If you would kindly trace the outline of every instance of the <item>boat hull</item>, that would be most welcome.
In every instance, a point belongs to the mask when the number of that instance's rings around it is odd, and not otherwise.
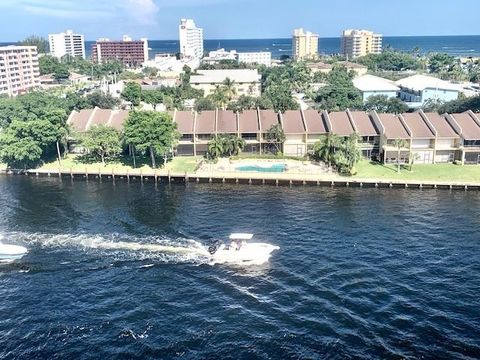
[[[13,245],[0,244],[0,262],[4,262],[17,260],[23,257],[28,251],[25,247],[21,246]]]

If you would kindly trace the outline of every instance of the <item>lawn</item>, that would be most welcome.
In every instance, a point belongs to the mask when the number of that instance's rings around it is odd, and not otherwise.
[[[480,182],[480,166],[476,165],[463,165],[465,166],[450,164],[432,164],[428,165],[418,164],[414,165],[411,172],[408,166],[401,168],[401,172],[398,174],[396,165],[385,165],[366,161],[362,161],[355,166],[357,173],[354,177],[361,178],[386,179],[393,180],[412,180],[455,181]]]
[[[104,167],[99,160],[77,155],[69,154],[66,158],[62,160],[62,164],[61,169],[68,171],[71,169],[75,171],[85,171],[94,172],[99,170],[106,172],[114,170],[117,172],[125,172],[134,169],[132,157],[117,157],[113,159],[108,159]],[[169,170],[173,172],[194,172],[200,157],[175,157],[164,166],[162,160],[157,161],[158,170]],[[153,171],[151,166],[149,157],[136,157],[136,169],[140,169],[146,172],[149,171]],[[56,160],[45,164],[40,169],[52,169],[56,170],[60,167]]]

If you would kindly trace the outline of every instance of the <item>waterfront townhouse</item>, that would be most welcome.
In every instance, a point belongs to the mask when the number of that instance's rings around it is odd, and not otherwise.
[[[410,147],[410,151],[412,159],[415,163],[430,164],[434,163],[434,155],[435,147],[436,131],[430,123],[419,113],[415,112],[416,113],[405,113],[399,116],[407,128],[411,136]]]
[[[314,145],[322,136],[326,136],[329,131],[327,124],[324,118],[321,113],[316,110],[309,109],[302,111],[302,114],[306,130],[306,143],[307,153],[312,153]]]
[[[295,110],[289,110],[284,113],[280,113],[280,119],[283,130],[285,134],[285,141],[283,146],[284,150],[283,151],[285,155],[290,156],[298,156],[300,157],[305,155],[307,151],[306,146],[306,138],[307,132],[303,120],[301,111]]]
[[[372,75],[366,74],[367,75],[360,76],[353,79],[353,83],[356,88],[362,93],[363,102],[365,103],[369,97],[374,96],[383,95],[389,98],[396,98],[398,93],[400,89],[393,81]]]
[[[419,111],[420,115],[432,126],[435,131],[436,136],[435,139],[433,163],[451,163],[460,158],[460,148],[461,138],[454,128],[447,119],[447,115],[440,115],[436,113],[426,113]]]
[[[217,129],[216,120],[217,111],[204,111],[196,113],[195,124],[195,132],[194,136],[195,146],[195,155],[205,155],[208,150],[208,145],[209,141],[213,139],[216,134],[216,127]]]
[[[203,90],[205,95],[206,96],[213,93],[217,86],[223,86],[226,79],[228,79],[233,82],[233,86],[236,91],[236,96],[247,95],[257,97],[261,95],[261,76],[255,68],[255,70],[249,69],[230,69],[226,70],[198,70],[196,75],[192,75],[190,78],[190,83],[193,88]]]
[[[410,131],[401,117],[393,114],[379,113],[373,111],[371,115],[376,123],[380,124],[381,127],[380,140],[379,146],[383,163],[397,163],[397,161],[403,164],[409,163],[411,139],[411,135]],[[400,148],[400,157],[398,160],[398,146],[396,146],[396,142],[401,140],[405,141],[405,146]]]
[[[397,81],[396,84],[400,89],[400,99],[404,101],[412,108],[418,108],[425,104],[428,101],[440,101],[445,102],[458,99],[459,90],[457,86],[451,83],[434,77],[423,75],[414,75]]]
[[[244,152],[253,153],[261,153],[261,134],[260,127],[258,110],[245,110],[238,113],[238,127],[239,135],[245,142]]]
[[[379,143],[380,145],[380,137],[382,125],[375,121],[372,115],[365,112],[357,111],[352,112],[348,110],[346,111],[352,125],[359,137],[359,145],[362,152],[362,156],[368,159],[378,159],[380,152]]]
[[[462,164],[480,164],[480,121],[477,115],[470,111],[458,114],[447,115],[448,121],[461,137],[460,150],[460,154],[459,159]]]
[[[174,121],[177,125],[177,129],[180,134],[180,138],[177,147],[177,155],[181,155],[188,156],[196,155],[195,132],[195,121],[196,113],[192,111],[179,111],[175,110],[172,115]]]
[[[261,152],[267,152],[272,150],[273,145],[267,138],[267,133],[272,127],[280,124],[279,119],[279,114],[272,110],[258,110],[258,117],[260,128],[260,134]],[[283,151],[283,144],[279,144],[281,151]]]

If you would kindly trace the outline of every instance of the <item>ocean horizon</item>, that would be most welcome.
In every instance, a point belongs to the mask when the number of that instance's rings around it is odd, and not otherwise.
[[[401,51],[411,51],[417,47],[420,53],[425,54],[436,52],[442,52],[453,56],[472,57],[480,56],[480,35],[462,35],[460,36],[384,36],[383,41],[384,48],[389,47]],[[271,51],[273,59],[278,59],[284,55],[291,56],[292,52],[291,38],[268,38],[266,39],[208,39],[204,40],[204,45],[205,51],[210,51],[222,48],[226,50],[235,50],[242,52]],[[179,51],[179,40],[149,40],[150,56],[152,58],[157,54],[169,53],[174,54]],[[325,37],[319,39],[319,52],[324,55],[340,54],[340,37]],[[91,49],[95,41],[89,40],[86,43],[86,52],[88,58],[91,53]],[[15,44],[15,42],[0,42],[0,46],[3,45]]]

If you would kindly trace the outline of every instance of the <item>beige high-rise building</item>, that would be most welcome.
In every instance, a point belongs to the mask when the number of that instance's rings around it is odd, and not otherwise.
[[[292,48],[293,56],[295,60],[312,58],[317,58],[318,54],[319,35],[313,33],[309,31],[305,31],[301,28],[294,30],[292,41]]]
[[[0,95],[5,94],[9,96],[15,96],[26,93],[31,89],[40,86],[39,76],[40,76],[37,50],[37,46],[5,46],[0,48]]]
[[[344,31],[343,30],[341,43],[342,49],[342,53],[344,57],[350,58],[354,58],[364,56],[370,54],[378,54],[382,52],[382,35],[371,32],[373,31],[363,30],[359,30],[349,29]]]

